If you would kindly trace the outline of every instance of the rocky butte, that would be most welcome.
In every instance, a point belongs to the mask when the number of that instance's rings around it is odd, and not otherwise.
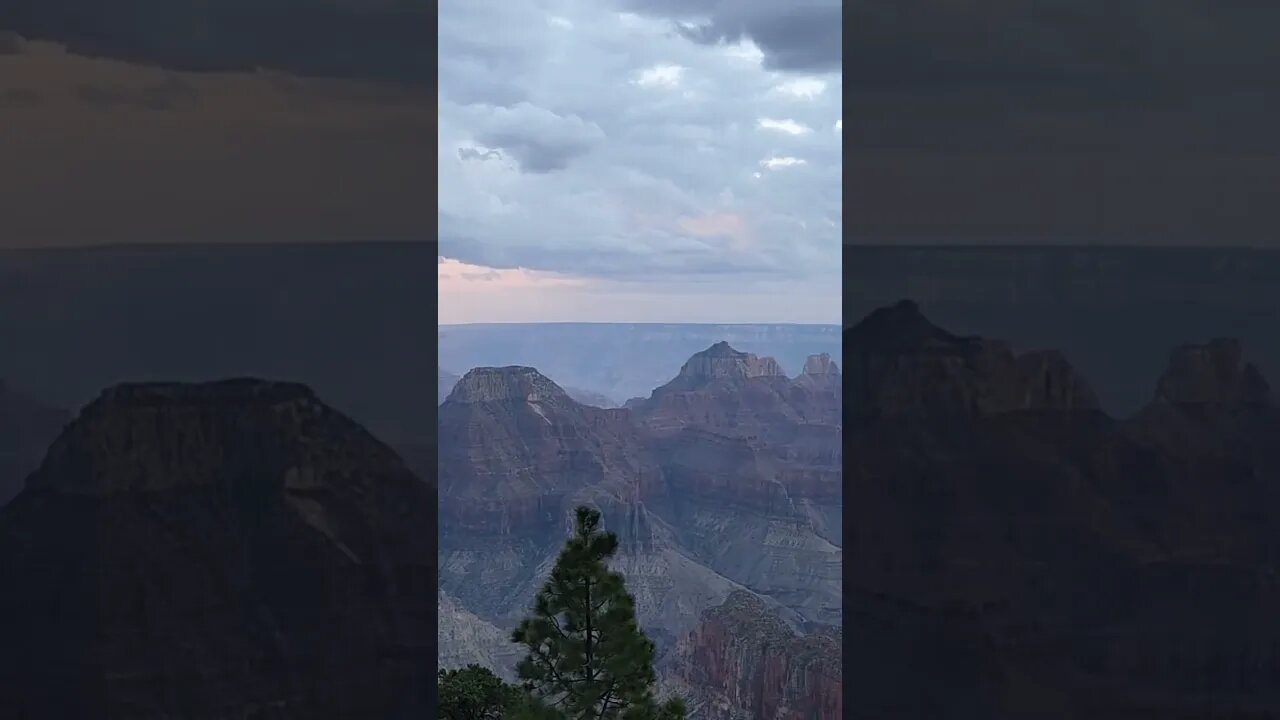
[[[845,632],[847,671],[860,684],[854,716],[905,718],[1034,717],[1142,718],[1277,717],[1280,711],[1280,623],[1272,609],[1280,599],[1280,415],[1265,381],[1236,341],[1218,340],[1175,347],[1146,407],[1130,418],[1111,418],[1098,409],[1090,388],[1058,353],[1013,354],[1003,343],[952,335],[934,326],[908,301],[876,311],[846,333],[846,389],[850,421],[844,429],[848,542]]]
[[[691,357],[673,380],[625,408],[603,409],[581,404],[535,369],[526,367],[475,368],[463,377],[440,408],[440,586],[442,601],[439,632],[442,663],[482,662],[508,674],[513,660],[506,634],[524,613],[564,541],[573,507],[585,503],[601,508],[605,524],[623,541],[614,566],[625,575],[645,631],[657,644],[663,681],[703,706],[732,714],[754,712],[760,672],[771,680],[765,701],[803,713],[813,707],[838,708],[838,684],[808,678],[802,646],[820,636],[830,640],[840,624],[840,446],[838,366],[828,357],[814,356],[797,378],[789,378],[775,360],[737,351],[718,342]],[[732,625],[748,614],[795,641],[766,646],[732,643]],[[698,651],[739,658],[716,665],[711,676],[686,676],[680,669]],[[703,612],[722,608],[726,624],[707,626]],[[777,683],[769,667],[796,669]]]
[[[0,656],[5,712],[18,717],[392,717],[396,713],[422,712],[435,649],[428,632],[435,607],[432,559],[435,488],[409,471],[395,452],[300,385],[245,379],[199,384],[137,384],[112,387],[89,404],[57,438],[19,496],[0,512],[0,614],[6,626]]]

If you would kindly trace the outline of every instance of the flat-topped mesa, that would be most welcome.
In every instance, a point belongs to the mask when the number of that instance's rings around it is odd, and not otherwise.
[[[1229,407],[1266,406],[1271,403],[1271,388],[1256,366],[1244,360],[1241,344],[1235,339],[1218,338],[1203,344],[1188,344],[1180,346],[1171,351],[1167,368],[1160,378],[1157,388],[1157,400],[1176,405],[1207,405]]]
[[[785,377],[785,373],[773,357],[763,357],[735,350],[725,341],[719,341],[705,350],[695,354],[682,366],[678,378],[688,383],[698,383],[722,379],[742,379],[760,377]]]
[[[200,383],[160,382],[124,383],[107,388],[81,412],[81,419],[90,420],[98,416],[147,407],[207,406],[212,405],[227,407],[298,402],[305,403],[317,400],[314,392],[307,386],[299,383],[275,381],[253,378],[232,378]]]
[[[1003,342],[954,335],[930,323],[911,300],[876,310],[845,333],[849,364],[845,369],[846,409],[855,416],[872,417],[909,414],[990,415],[1021,411],[1055,411],[1098,410],[1099,404],[1096,395],[1059,352],[1038,352],[1017,356]]]
[[[202,383],[131,383],[111,387],[83,409],[50,446],[39,469],[28,480],[28,488],[96,496],[245,482],[264,483],[263,487],[300,487],[322,484],[321,478],[342,476],[349,466],[378,467],[394,472],[401,470],[399,458],[358,424],[324,405],[306,385],[251,379],[236,379]]]
[[[832,360],[829,354],[824,353],[808,356],[802,370],[802,376],[817,376],[821,377],[830,376],[836,376],[840,375],[840,370],[838,364]]]
[[[461,404],[470,404],[494,402],[548,403],[573,402],[567,393],[554,382],[531,367],[519,366],[483,367],[472,369],[456,383],[446,402]]]

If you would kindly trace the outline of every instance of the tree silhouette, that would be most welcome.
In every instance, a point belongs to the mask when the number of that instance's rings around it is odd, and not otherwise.
[[[608,570],[607,561],[618,551],[617,535],[600,529],[600,512],[586,506],[576,509],[576,528],[560,553],[552,573],[534,600],[532,615],[521,622],[511,638],[529,651],[516,669],[531,702],[519,717],[559,717],[571,720],[682,720],[685,712],[682,702],[675,699],[659,704],[654,696],[654,645],[638,627],[633,598],[626,590],[622,574]]]

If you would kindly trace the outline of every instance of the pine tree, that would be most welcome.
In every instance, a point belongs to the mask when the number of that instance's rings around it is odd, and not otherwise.
[[[504,682],[488,669],[478,665],[473,664],[461,669],[440,670],[438,674],[437,697],[438,717],[442,720],[502,720],[512,715],[523,703],[523,694],[519,689]]]
[[[622,574],[608,570],[606,563],[618,549],[617,535],[599,529],[600,512],[586,507],[577,508],[575,532],[566,543],[547,582],[535,599],[532,616],[523,620],[512,636],[529,651],[516,670],[530,696],[543,709],[539,717],[562,717],[571,720],[683,720],[685,709],[678,699],[658,705],[651,690],[656,678],[653,665],[654,646],[637,625],[633,597],[626,591]]]

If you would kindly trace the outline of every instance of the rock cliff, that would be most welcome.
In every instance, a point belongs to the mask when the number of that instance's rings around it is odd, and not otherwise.
[[[1040,352],[1017,356],[1002,342],[954,335],[933,325],[912,301],[904,301],[876,311],[846,332],[846,362],[845,377],[848,415],[854,422],[882,416],[920,415],[947,416],[992,415],[1019,411],[1098,410],[1098,400],[1088,385],[1057,352]]]
[[[723,604],[703,612],[696,629],[680,643],[668,675],[671,686],[687,688],[687,693],[695,698],[691,715],[702,720],[843,720],[843,696],[839,631],[836,627],[802,635],[791,628],[762,600],[753,594],[739,591],[730,595]]]
[[[1276,601],[1280,516],[1280,418],[1260,375],[1245,361],[1239,344],[1222,340],[1176,348],[1148,406],[1131,419],[1115,420],[1098,411],[1086,386],[1059,354],[1015,355],[1000,343],[941,332],[904,302],[851,329],[847,344],[850,406],[862,409],[860,421],[844,427],[848,543],[846,601],[853,610],[844,627],[852,672],[867,678],[856,712],[868,717],[922,718],[975,717],[1271,717],[1280,712],[1273,666],[1280,625],[1262,609]]]
[[[1205,404],[1223,406],[1265,406],[1271,402],[1270,387],[1254,364],[1245,362],[1240,342],[1232,339],[1216,339],[1204,344],[1189,344],[1178,347],[1171,352],[1168,367],[1159,380],[1157,394],[1159,399],[1174,404]]]
[[[680,373],[648,399],[625,409],[605,410],[579,404],[535,370],[520,367],[478,368],[462,379],[440,410],[440,585],[467,614],[441,615],[441,637],[471,638],[443,656],[497,657],[504,643],[477,641],[476,621],[507,631],[524,614],[565,539],[573,506],[585,503],[602,509],[604,525],[618,534],[622,545],[613,565],[626,576],[643,627],[657,645],[660,667],[667,667],[680,640],[694,631],[703,610],[721,605],[734,593],[764,596],[795,620],[840,623],[840,469],[838,367],[827,357],[815,356],[801,377],[789,379],[775,361],[737,351],[720,342],[689,359]],[[797,703],[796,686],[780,689],[785,702]],[[701,698],[701,685],[682,685],[692,699]]]
[[[7,678],[5,708],[21,717],[378,717],[422,707],[433,663],[434,641],[428,634],[435,605],[430,551],[435,517],[434,488],[408,471],[393,451],[299,385],[244,379],[201,384],[149,384],[114,386],[88,405],[54,442],[24,491],[0,513],[0,615],[9,623],[0,650],[0,677]]]

